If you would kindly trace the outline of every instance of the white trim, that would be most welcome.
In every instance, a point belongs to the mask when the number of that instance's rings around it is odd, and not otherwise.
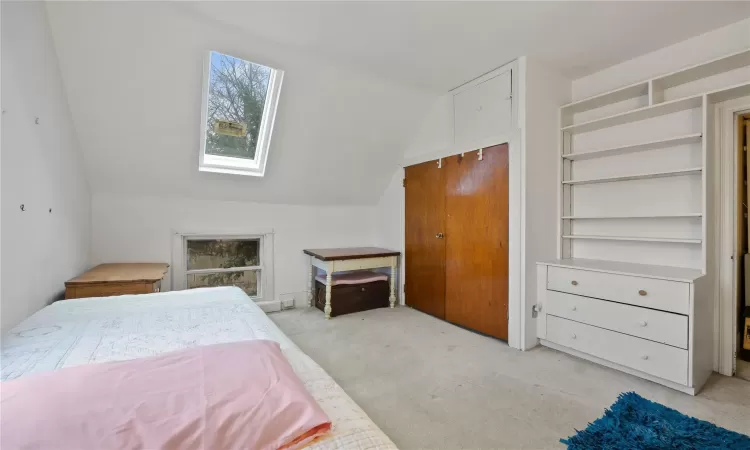
[[[240,272],[256,270],[263,270],[263,266],[239,266],[241,267],[223,268],[201,269],[194,269],[185,271],[185,275],[198,274],[226,273],[235,272]]]
[[[719,208],[716,219],[717,225],[716,229],[717,243],[714,253],[715,254],[713,271],[717,276],[715,287],[716,298],[714,314],[715,318],[714,349],[714,370],[724,375],[732,376],[735,370],[737,341],[736,291],[739,274],[736,262],[742,255],[734,255],[736,234],[736,193],[738,181],[736,177],[736,115],[750,109],[750,96],[719,103],[715,107],[715,135],[716,163],[719,169],[719,188],[715,190],[714,201]]]
[[[180,232],[172,230],[172,255],[170,269],[171,281],[168,286],[172,290],[186,290],[186,275],[193,273],[209,273],[251,270],[260,270],[261,279],[258,296],[252,297],[255,302],[264,305],[264,312],[280,310],[281,301],[275,298],[274,285],[274,231],[260,233],[212,232],[208,233]],[[187,259],[185,240],[191,240],[206,239],[257,239],[261,242],[259,252],[261,256],[260,265],[225,269],[187,270],[185,266]]]
[[[207,112],[210,83],[211,51],[208,51],[204,62],[200,138],[199,171],[229,174],[256,176],[260,177],[264,176],[269,148],[283,79],[284,71],[278,69],[270,68],[270,75],[267,93],[257,139],[255,158],[251,160],[242,158],[213,155],[206,155],[205,150],[207,130]],[[222,54],[218,52],[213,53]]]
[[[526,289],[526,269],[525,232],[526,212],[525,167],[525,153],[520,130],[509,140],[509,241],[509,292],[508,343],[511,348],[526,350],[536,345],[536,336],[532,344],[527,337],[529,322],[534,320],[529,313],[524,315],[524,311],[531,311],[531,305],[527,302]]]
[[[513,69],[517,68],[517,60],[514,60],[488,72],[457,87],[449,90],[448,94],[455,95],[466,90],[483,83]],[[511,93],[515,92],[513,89]]]

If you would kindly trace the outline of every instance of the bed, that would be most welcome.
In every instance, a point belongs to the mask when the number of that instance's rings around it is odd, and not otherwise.
[[[311,445],[309,449],[396,449],[395,445],[325,371],[293,343],[241,289],[232,287],[220,287],[168,292],[144,295],[128,295],[116,297],[79,299],[60,301],[42,309],[11,330],[3,337],[1,379],[5,381],[33,373],[86,364],[133,359],[196,346],[256,339],[266,339],[278,342],[291,365],[308,390],[333,422],[333,435]]]

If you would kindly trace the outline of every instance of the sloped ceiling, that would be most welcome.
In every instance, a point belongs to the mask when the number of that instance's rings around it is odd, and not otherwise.
[[[750,16],[750,2],[200,2],[50,2],[46,7],[90,183],[94,191],[295,204],[375,204],[396,167],[418,123],[438,95],[523,54],[539,56],[572,77],[585,75],[613,64]],[[286,70],[266,174],[263,178],[197,172],[203,57],[211,49]]]
[[[78,2],[48,4],[50,23],[92,191],[290,204],[374,204],[394,171],[409,134],[433,94],[395,85],[322,59],[312,53],[280,45],[196,14],[178,4],[142,2]],[[263,178],[197,172],[203,59],[209,49],[286,70],[265,174]]]

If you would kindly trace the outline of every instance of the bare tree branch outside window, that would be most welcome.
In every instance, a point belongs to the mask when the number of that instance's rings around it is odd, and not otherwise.
[[[254,159],[271,72],[270,68],[230,56],[211,51],[210,62],[210,76],[207,113],[206,154]],[[244,137],[239,137],[216,133],[214,127],[216,120],[225,120],[245,124],[247,132]]]

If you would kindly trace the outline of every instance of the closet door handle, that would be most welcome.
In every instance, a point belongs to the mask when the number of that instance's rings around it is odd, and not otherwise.
[[[436,238],[440,239],[444,238],[444,234],[442,233],[437,233],[436,236]]]
[[[645,296],[647,295],[647,291],[645,290],[639,290],[638,292],[640,296]]]
[[[573,286],[577,286],[578,284],[578,282],[574,280],[572,280],[571,283]]]

